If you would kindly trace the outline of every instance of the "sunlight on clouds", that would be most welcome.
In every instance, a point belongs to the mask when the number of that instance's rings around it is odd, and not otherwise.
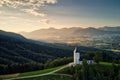
[[[53,4],[57,3],[57,0],[46,0],[47,3],[52,3]]]
[[[40,16],[43,17],[47,15],[46,13],[37,11],[38,10],[30,9],[25,9],[21,10],[24,11],[28,13],[32,14],[36,16]]]
[[[42,17],[46,15],[47,14],[42,13],[44,12],[38,11],[36,10],[39,10],[40,7],[42,7],[48,4],[54,4],[57,3],[57,0],[0,0],[0,7],[6,6],[19,9],[19,10],[27,12],[36,16],[42,16]],[[46,3],[47,3],[47,4],[46,4]]]
[[[0,6],[1,7],[2,7],[1,3]]]
[[[55,23],[55,21],[50,19],[42,19],[37,22],[45,24]]]
[[[38,22],[46,24],[50,24],[51,21],[48,19],[43,19],[39,21]]]

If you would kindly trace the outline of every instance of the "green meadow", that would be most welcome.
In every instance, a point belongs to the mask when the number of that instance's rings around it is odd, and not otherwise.
[[[35,71],[30,72],[20,73],[19,77],[28,76],[38,75],[51,72],[63,67],[64,66],[60,66],[56,67],[43,70]]]
[[[99,64],[103,65],[112,66],[112,63],[108,62],[99,62]],[[119,64],[114,64],[117,65]]]
[[[38,75],[51,72],[61,68],[64,66],[59,66],[57,67],[52,68],[41,70],[35,71],[22,73],[17,73],[17,75],[15,74],[10,74],[4,75],[0,75],[0,79],[10,78],[19,77],[29,76]]]
[[[72,80],[72,78],[68,76],[58,75],[47,75],[43,76],[30,78],[20,79],[16,79],[19,80]]]

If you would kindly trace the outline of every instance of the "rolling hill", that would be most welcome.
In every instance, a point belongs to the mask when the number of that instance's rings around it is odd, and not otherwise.
[[[1,31],[0,32],[0,64],[5,64],[3,65],[14,63],[25,63],[34,62],[43,63],[49,59],[51,59],[59,57],[71,56],[72,54],[70,50],[68,50],[52,47],[47,46],[47,45],[48,44],[44,45],[45,43],[35,41],[27,39],[24,37],[18,34],[14,33],[7,32]]]
[[[0,31],[0,64],[9,65],[7,64],[15,63],[13,64],[18,63],[29,63],[33,62],[38,63],[43,63],[47,61],[49,59],[54,59],[60,57],[65,57],[72,56],[73,54],[73,52],[72,52],[75,46],[71,46],[64,44],[56,44],[48,43],[32,40],[26,38],[21,35],[14,33],[2,31]],[[87,52],[102,51],[100,50],[95,48],[80,46],[78,46],[78,50],[83,53]]]
[[[21,35],[14,33],[2,31],[0,31],[0,56],[1,54],[0,59],[0,64],[16,63],[20,63],[33,62],[43,63],[49,59],[52,59],[60,57],[65,57],[72,56],[72,51],[74,48],[74,46],[72,46],[56,44],[47,43],[33,40],[27,39]],[[98,50],[98,49],[87,47],[80,46],[78,47],[82,50],[79,50],[84,52],[88,51],[94,51]]]
[[[23,72],[37,70],[43,69],[44,67],[45,62],[50,59],[61,58],[65,57],[69,57],[73,55],[73,50],[75,47],[76,46],[71,46],[66,44],[62,44],[56,43],[55,44],[51,43],[47,43],[39,41],[35,41],[35,40],[28,39],[19,34],[9,32],[1,31],[0,32],[0,74],[7,74],[12,73]],[[78,46],[78,51],[81,53],[92,52],[103,51],[107,53],[111,53],[112,56],[117,56],[114,54],[112,54],[113,52],[106,51],[90,47]]]

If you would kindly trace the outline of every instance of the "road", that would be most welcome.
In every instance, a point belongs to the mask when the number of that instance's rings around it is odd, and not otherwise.
[[[61,70],[69,66],[72,66],[70,65],[74,63],[70,63],[58,69],[51,72],[46,73],[37,75],[30,76],[18,77],[14,78],[4,79],[2,80],[11,80],[22,79],[35,77],[43,76],[53,74],[56,72]]]

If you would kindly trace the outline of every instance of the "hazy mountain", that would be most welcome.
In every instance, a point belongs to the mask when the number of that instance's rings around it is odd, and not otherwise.
[[[89,27],[90,28],[80,29],[76,30],[75,32],[76,34],[74,35],[97,35],[108,34],[108,32],[106,31],[100,30],[95,28]]]
[[[110,27],[106,26],[98,29],[101,29],[99,30],[110,31],[116,31],[120,32],[120,26],[114,27]]]
[[[28,33],[27,32],[23,32],[21,34],[29,38],[36,39],[38,40],[43,38],[43,39],[46,39],[47,40],[47,39],[50,39],[50,40],[55,38],[63,37],[63,38],[67,36],[69,36],[74,33],[74,31],[76,31],[77,29],[80,29],[80,28],[75,28],[75,27],[74,28],[62,28],[62,29],[49,28],[49,29],[40,29],[40,30],[36,30]],[[52,38],[50,39],[50,38]]]
[[[116,28],[120,28],[119,27],[115,27],[114,31],[109,30],[105,30],[106,28],[107,27],[101,28],[91,28],[93,27],[85,28],[74,27],[72,28],[67,28],[57,29],[53,28],[45,29],[36,30],[32,32],[26,33],[27,32],[20,33],[23,35],[29,38],[38,40],[42,40],[50,42],[65,42],[65,40],[77,38],[83,36],[87,36],[91,37],[98,36],[108,35],[115,34],[119,35],[120,33],[120,31],[115,30]]]

